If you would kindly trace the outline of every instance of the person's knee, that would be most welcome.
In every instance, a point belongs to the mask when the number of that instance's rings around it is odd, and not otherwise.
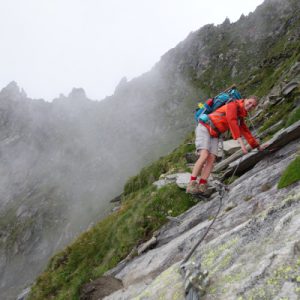
[[[215,161],[216,157],[214,154],[210,153],[209,152],[207,159],[209,161],[213,163]]]
[[[204,149],[203,148],[200,152],[200,154],[199,159],[206,160],[208,159],[209,155],[209,154],[208,150]]]

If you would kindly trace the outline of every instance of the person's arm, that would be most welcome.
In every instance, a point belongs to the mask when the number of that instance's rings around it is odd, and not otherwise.
[[[233,139],[237,140],[239,143],[244,154],[246,154],[249,152],[248,151],[241,137],[241,132],[240,127],[238,121],[238,107],[236,103],[234,102],[230,102],[232,103],[227,104],[227,107],[226,116],[230,131],[232,135]]]
[[[234,102],[229,102],[231,103],[227,104],[226,111],[226,118],[228,123],[229,129],[233,138],[234,139],[236,140],[241,137],[241,134],[238,122],[238,107],[236,103]]]
[[[241,137],[240,136],[237,140],[239,143],[244,154],[247,154],[248,152],[248,151],[245,144],[244,143]]]
[[[260,146],[258,142],[253,136],[251,132],[247,126],[244,120],[245,119],[241,119],[240,125],[240,129],[241,133],[245,138],[252,149],[257,148],[260,150],[263,150],[259,148],[261,147]]]

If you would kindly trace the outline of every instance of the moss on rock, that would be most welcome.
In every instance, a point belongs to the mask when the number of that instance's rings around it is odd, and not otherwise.
[[[300,156],[297,156],[294,161],[291,162],[283,173],[279,181],[278,186],[279,189],[286,187],[300,180]]]

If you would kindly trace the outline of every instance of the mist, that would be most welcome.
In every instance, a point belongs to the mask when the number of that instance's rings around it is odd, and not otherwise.
[[[15,81],[26,90],[29,97],[37,99],[42,98],[50,102],[61,93],[67,95],[73,87],[83,87],[90,99],[101,100],[112,94],[120,79],[125,76],[130,80],[150,70],[165,52],[174,47],[190,33],[209,23],[221,24],[228,16],[233,23],[243,14],[247,14],[264,0],[229,0],[225,2],[219,0],[207,1],[191,0],[187,2],[182,0],[146,1],[131,0],[124,2],[115,0],[109,1],[54,0],[50,1],[29,0],[25,1],[12,0],[0,2],[0,7],[2,14],[0,21],[1,47],[0,52],[0,87],[5,87],[10,81]]]
[[[150,72],[128,83],[124,78],[116,88],[114,95],[99,102],[90,100],[82,88],[74,88],[67,96],[61,95],[50,103],[40,99],[35,100],[27,97],[25,92],[14,81],[0,91],[0,152],[1,156],[0,163],[0,258],[0,293],[8,299],[13,299],[20,290],[30,285],[33,279],[42,271],[50,257],[69,243],[82,232],[111,212],[113,204],[109,201],[121,194],[126,180],[137,173],[142,167],[172,150],[193,127],[189,119],[190,109],[186,107],[186,101],[194,99],[199,93],[179,76],[174,81],[164,75],[162,68],[157,66]],[[177,86],[177,90],[172,90],[173,83]]]

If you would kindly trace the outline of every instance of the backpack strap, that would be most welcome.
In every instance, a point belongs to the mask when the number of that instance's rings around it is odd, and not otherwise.
[[[221,134],[221,133],[213,123],[210,119],[211,118],[208,118],[208,122],[207,123],[218,135],[219,137]]]

